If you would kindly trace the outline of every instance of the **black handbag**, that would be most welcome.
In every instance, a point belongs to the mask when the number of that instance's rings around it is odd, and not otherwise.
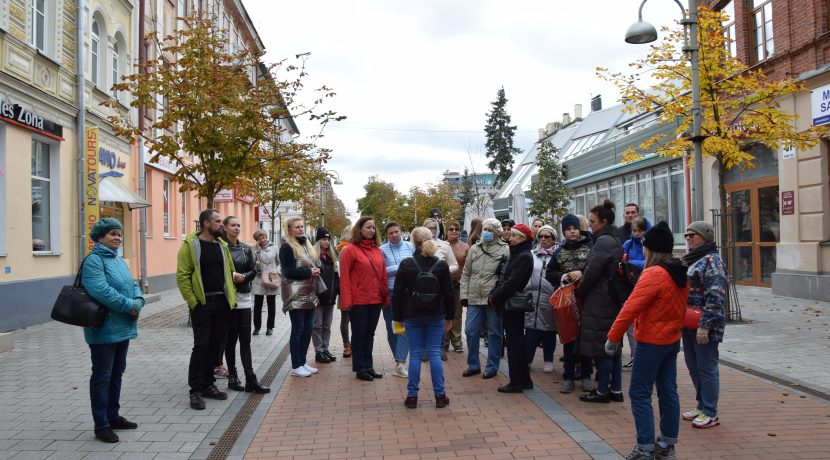
[[[508,297],[504,303],[504,308],[506,312],[534,312],[534,307],[532,303],[532,292],[527,290],[521,290]]]
[[[97,329],[101,327],[108,314],[107,308],[91,297],[81,285],[81,273],[86,256],[80,266],[74,282],[72,285],[63,286],[53,306],[51,314],[51,318],[57,321],[76,326],[87,327]],[[106,269],[104,264],[104,270],[106,275]]]

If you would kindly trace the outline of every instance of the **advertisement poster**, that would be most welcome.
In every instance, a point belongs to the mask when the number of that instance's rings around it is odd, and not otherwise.
[[[100,213],[98,195],[98,161],[99,139],[99,132],[98,128],[86,128],[85,133],[84,190],[84,213],[86,221],[87,233],[87,255],[93,249],[95,242],[89,237],[89,233],[99,218]]]

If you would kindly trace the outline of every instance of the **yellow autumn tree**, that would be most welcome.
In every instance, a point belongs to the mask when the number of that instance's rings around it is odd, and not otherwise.
[[[718,169],[720,209],[726,211],[725,172],[734,168],[755,168],[755,158],[751,153],[751,147],[761,144],[771,149],[804,149],[814,146],[828,131],[820,126],[798,131],[795,125],[796,115],[782,111],[779,102],[782,98],[804,90],[803,84],[790,78],[770,81],[759,68],[750,68],[729,52],[730,40],[722,32],[728,18],[724,13],[702,6],[698,8],[699,69],[701,96],[703,155],[714,158]],[[681,53],[684,37],[683,26],[673,28],[663,27],[663,41],[652,46],[646,58],[630,64],[631,73],[611,72],[603,68],[596,69],[600,77],[615,84],[620,90],[625,109],[628,113],[657,113],[659,124],[677,124],[674,133],[652,136],[635,148],[629,148],[624,154],[624,161],[632,161],[646,154],[655,153],[665,157],[680,157],[692,148],[691,133],[691,70],[689,62]],[[722,245],[726,234],[726,219],[721,220]],[[649,86],[644,84],[645,79],[658,82]]]

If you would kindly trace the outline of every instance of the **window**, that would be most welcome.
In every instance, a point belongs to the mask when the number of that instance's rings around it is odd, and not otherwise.
[[[33,139],[32,144],[31,167],[32,226],[32,247],[34,252],[52,252],[51,218],[50,213],[52,180],[50,150],[50,145]]]
[[[31,12],[32,24],[30,38],[30,43],[39,50],[45,53],[47,51],[46,46],[47,27],[46,26],[47,4],[46,0],[31,0]]]
[[[6,177],[5,173],[6,169],[5,153],[6,147],[5,128],[5,124],[0,123],[0,197],[8,197],[6,189]],[[0,256],[6,255],[6,199],[0,199]]]
[[[721,11],[728,16],[727,22],[723,26],[723,33],[729,42],[727,45],[728,50],[733,57],[737,57],[736,38],[736,27],[733,1],[730,0],[723,8]]]
[[[772,5],[771,0],[751,0],[754,31],[754,57],[756,62],[766,60],[774,53],[772,14]]]
[[[610,199],[615,205],[618,210],[623,208],[624,203],[623,200],[623,196],[622,181],[620,178],[611,180],[610,187]],[[623,212],[617,212],[615,216],[615,220],[614,225],[618,226],[623,224]]]
[[[653,219],[654,213],[653,215],[654,208],[652,199],[653,197],[652,192],[651,173],[647,171],[638,174],[638,201],[636,201],[640,209],[640,215]]]
[[[670,225],[674,232],[675,244],[681,244],[685,242],[683,236],[687,224],[686,219],[686,198],[683,164],[676,164],[671,166],[670,176],[671,198],[671,220]]]
[[[636,176],[629,176],[625,178],[624,195],[624,203],[637,203],[637,191]]]
[[[170,221],[169,217],[170,211],[170,182],[166,177],[163,181],[162,193],[163,195],[163,233],[165,237],[169,236],[170,230]]]
[[[98,20],[97,19],[93,19],[91,30],[90,44],[91,58],[90,64],[91,76],[91,80],[96,86],[99,83],[98,72],[100,49],[100,40]]]
[[[665,221],[670,224],[669,213],[668,173],[668,168],[662,168],[655,171],[653,184],[654,190],[654,223]]]
[[[112,62],[112,84],[114,85],[119,82],[119,48],[117,40],[113,45]],[[114,98],[118,97],[117,91],[113,88],[111,93]]]
[[[181,231],[183,239],[187,233],[187,192],[181,192]]]

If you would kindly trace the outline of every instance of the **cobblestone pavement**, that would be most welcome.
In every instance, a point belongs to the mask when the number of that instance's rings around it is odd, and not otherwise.
[[[121,396],[122,414],[140,425],[136,431],[118,431],[122,443],[106,444],[94,439],[88,387],[91,366],[88,347],[79,328],[53,322],[14,331],[14,350],[0,354],[0,408],[0,459],[48,458],[57,459],[95,458],[116,459],[188,458],[202,445],[235,401],[247,399],[251,394],[230,391],[227,401],[207,400],[207,410],[199,411],[189,409],[187,371],[192,343],[192,333],[186,326],[187,310],[177,290],[163,292],[160,301],[146,305],[139,322],[139,337],[131,342]],[[275,335],[253,337],[252,344],[254,369],[270,366],[266,359],[283,343],[289,320],[278,312]],[[220,389],[225,389],[225,379],[217,382]]]
[[[94,441],[88,395],[89,352],[79,329],[54,322],[14,331],[15,350],[0,354],[0,458],[104,459],[247,458],[401,458],[622,458],[634,445],[634,427],[627,395],[625,402],[598,406],[579,402],[578,394],[558,394],[561,371],[559,346],[555,373],[541,373],[541,349],[531,372],[537,388],[522,395],[500,395],[494,389],[507,381],[503,374],[492,380],[461,377],[467,355],[450,353],[446,368],[446,387],[452,404],[443,410],[434,408],[427,365],[423,369],[419,409],[405,410],[406,380],[390,376],[393,366],[382,320],[375,338],[375,367],[387,376],[378,382],[356,381],[347,358],[320,367],[320,373],[308,379],[286,377],[289,365],[284,363],[289,319],[278,312],[275,335],[253,337],[254,365],[259,376],[268,378],[274,391],[264,396],[230,392],[228,401],[208,401],[207,411],[190,410],[185,381],[193,334],[184,326],[187,312],[177,291],[164,292],[160,301],[147,305],[140,321],[139,338],[131,343],[122,396],[122,414],[139,423],[139,430],[118,432],[123,442],[112,445]],[[721,366],[720,427],[697,431],[682,421],[678,458],[830,458],[830,381],[827,320],[830,304],[770,295],[769,289],[738,288],[745,323],[728,325],[720,358],[732,366]],[[678,382],[683,409],[693,406],[693,391],[681,356],[678,362]],[[342,351],[336,311],[332,337],[332,352]],[[623,373],[625,390],[630,373]]]

